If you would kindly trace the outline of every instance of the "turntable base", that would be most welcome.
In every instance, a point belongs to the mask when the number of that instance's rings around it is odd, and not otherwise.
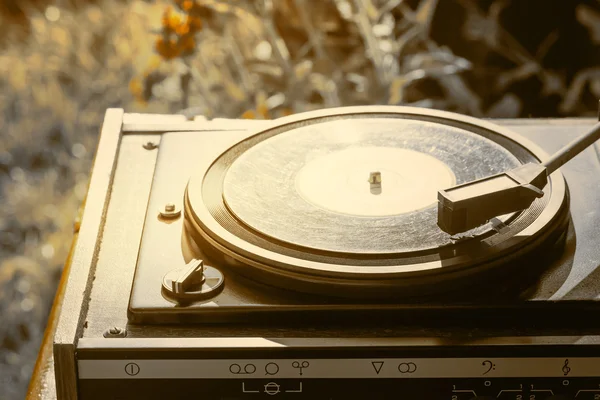
[[[134,116],[111,110],[105,122],[77,244],[55,308],[56,332],[47,338],[41,355],[37,375],[34,395],[52,399],[161,398],[183,399],[200,396],[207,399],[283,398],[340,399],[374,398],[445,399],[470,400],[474,398],[519,399],[593,399],[600,384],[600,346],[598,265],[600,258],[597,205],[600,201],[600,166],[595,148],[588,149],[562,169],[570,193],[556,198],[569,201],[568,212],[552,213],[550,220],[567,222],[567,227],[545,223],[539,228],[557,236],[542,246],[534,246],[529,261],[499,263],[481,274],[479,263],[471,266],[478,272],[468,279],[449,279],[444,290],[427,293],[420,289],[406,296],[351,296],[346,292],[315,294],[313,284],[283,286],[276,272],[289,271],[289,264],[260,263],[249,257],[242,262],[238,250],[223,240],[222,260],[210,258],[217,251],[199,240],[198,235],[209,232],[185,225],[195,201],[184,204],[184,193],[192,175],[203,173],[199,160],[216,160],[247,138],[272,128],[271,122],[227,121],[183,122],[164,117],[155,123],[146,123],[147,116]],[[161,290],[164,276],[202,254],[207,265],[223,272],[223,289],[212,297],[185,304],[165,295]],[[495,121],[551,153],[588,128],[591,120],[538,121]],[[307,238],[300,254],[313,253],[371,262],[385,251],[353,252],[351,248],[311,248],[312,238]],[[479,243],[507,231],[521,215],[512,216],[469,236],[452,239],[448,246]],[[348,264],[340,264],[340,273],[325,274],[308,269],[297,275],[320,281],[347,280],[350,284],[370,266],[360,265],[348,274]],[[365,207],[339,211],[346,218],[398,218],[406,209],[365,215]],[[331,206],[303,190],[301,197],[324,212],[332,212]],[[228,211],[239,214],[239,225],[250,231],[251,217],[232,204]],[[175,276],[184,291],[201,283],[184,274]],[[274,282],[260,281],[243,270],[256,271],[265,266],[273,268],[264,275]],[[416,286],[431,287],[431,282],[417,274]],[[382,260],[399,260],[402,252],[390,252]],[[547,205],[517,237],[539,221]],[[392,270],[392,284],[405,279]],[[381,168],[382,192],[389,180]],[[466,288],[456,291],[451,287],[464,282]],[[549,197],[556,194],[554,177]],[[413,207],[410,212],[422,212],[423,207]],[[272,375],[275,363],[281,375]],[[398,266],[374,264],[373,268]]]

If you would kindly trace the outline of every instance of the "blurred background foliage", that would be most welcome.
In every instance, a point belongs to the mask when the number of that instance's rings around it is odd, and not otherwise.
[[[480,117],[542,117],[595,116],[600,95],[600,0],[220,0],[19,0],[0,0],[0,319],[0,399],[23,399],[60,273],[72,236],[74,218],[86,192],[88,175],[104,111],[109,107],[123,107],[129,112],[170,113],[235,118],[272,118],[317,108],[366,104],[406,104],[450,110]]]
[[[132,82],[133,91],[143,102],[159,98],[183,109],[191,107],[190,114],[201,113],[206,115],[271,117],[318,108],[365,104],[406,104],[451,110],[480,117],[511,117],[577,115],[594,110],[600,91],[598,80],[600,17],[597,0],[585,2],[438,0],[355,0],[205,1],[177,0],[174,7],[165,11],[154,47],[164,62],[147,71],[145,76]]]

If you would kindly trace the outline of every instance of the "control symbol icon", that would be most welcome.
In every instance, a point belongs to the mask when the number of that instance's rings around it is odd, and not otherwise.
[[[383,361],[373,361],[371,363],[377,375],[379,375],[380,372],[384,363]]]
[[[303,389],[302,382],[299,382],[299,388],[297,389],[290,389],[284,391],[287,393],[302,393]]]
[[[302,375],[303,375],[303,370],[304,368],[308,368],[310,364],[309,363],[308,361],[302,361],[302,363],[298,362],[300,361],[295,361],[292,363],[292,367],[298,369],[299,369],[299,374]]]
[[[279,368],[278,364],[271,362],[269,362],[265,367],[265,375],[275,375],[279,372]]]
[[[417,371],[417,366],[415,363],[411,362],[407,363],[401,363],[398,365],[398,369],[400,373],[404,373],[402,374],[409,373],[411,374]]]
[[[246,389],[245,382],[242,382],[242,392],[245,393],[259,393],[259,391],[257,390],[250,390]]]
[[[264,392],[269,395],[275,395],[279,393],[280,391],[280,385],[274,382],[268,382],[264,387]]]
[[[138,364],[134,363],[129,363],[125,365],[125,373],[130,376],[135,376],[139,374],[140,370],[140,368]]]
[[[566,358],[563,366],[562,369],[564,376],[566,376],[570,373],[571,369],[568,365],[569,364],[569,360],[567,359]]]
[[[252,374],[256,372],[256,366],[253,364],[245,364],[243,368],[238,364],[234,363],[229,366],[229,370],[232,374],[236,375],[245,374]]]
[[[488,369],[482,374],[485,375],[492,371],[493,370],[495,370],[496,365],[491,361],[490,360],[486,360],[482,362],[482,366],[486,367]]]

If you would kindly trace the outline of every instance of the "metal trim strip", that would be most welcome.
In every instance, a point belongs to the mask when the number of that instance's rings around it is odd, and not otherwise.
[[[100,243],[98,239],[102,234],[111,191],[121,134],[121,130],[124,113],[123,109],[107,109],[98,144],[97,151],[91,176],[81,225],[71,264],[53,344],[54,363],[57,393],[57,398],[61,400],[72,400],[77,399],[77,372],[75,360],[75,353],[77,342],[83,328],[83,321],[87,312],[87,305],[85,300],[91,287]]]
[[[275,338],[253,337],[207,337],[185,338],[180,337],[162,338],[115,338],[108,340],[101,338],[82,338],[78,344],[78,350],[95,349],[131,349],[135,348],[146,349],[170,349],[202,349],[271,348],[300,347],[352,347],[356,346],[367,347],[379,347],[402,346],[408,347],[425,346],[453,346],[457,345],[470,346],[543,345],[553,344],[558,345],[600,345],[600,336],[596,335],[589,336],[533,336],[474,338],[467,342],[435,337],[374,338]]]

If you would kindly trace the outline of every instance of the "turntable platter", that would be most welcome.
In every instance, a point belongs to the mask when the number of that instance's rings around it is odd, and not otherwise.
[[[223,191],[225,202],[230,211],[244,223],[264,234],[295,245],[324,250],[363,253],[385,252],[392,253],[422,250],[448,244],[451,238],[437,227],[437,191],[454,185],[495,174],[519,165],[519,160],[506,149],[489,139],[458,128],[431,122],[386,118],[357,118],[349,120],[338,120],[300,127],[266,139],[246,151],[233,161],[224,178]],[[379,172],[381,182],[370,184],[369,177]]]
[[[524,163],[540,161],[547,156],[529,141],[505,129],[484,121],[451,113],[414,108],[373,106],[323,110],[277,120],[273,127],[258,132],[232,146],[211,162],[204,163],[188,183],[185,200],[186,232],[203,252],[224,262],[240,274],[275,285],[306,292],[358,297],[394,296],[442,290],[443,282],[454,282],[505,266],[512,260],[537,249],[564,230],[568,216],[568,201],[565,182],[560,173],[551,174],[543,196],[522,212],[497,219],[457,240],[437,227],[437,190],[499,173]]]

